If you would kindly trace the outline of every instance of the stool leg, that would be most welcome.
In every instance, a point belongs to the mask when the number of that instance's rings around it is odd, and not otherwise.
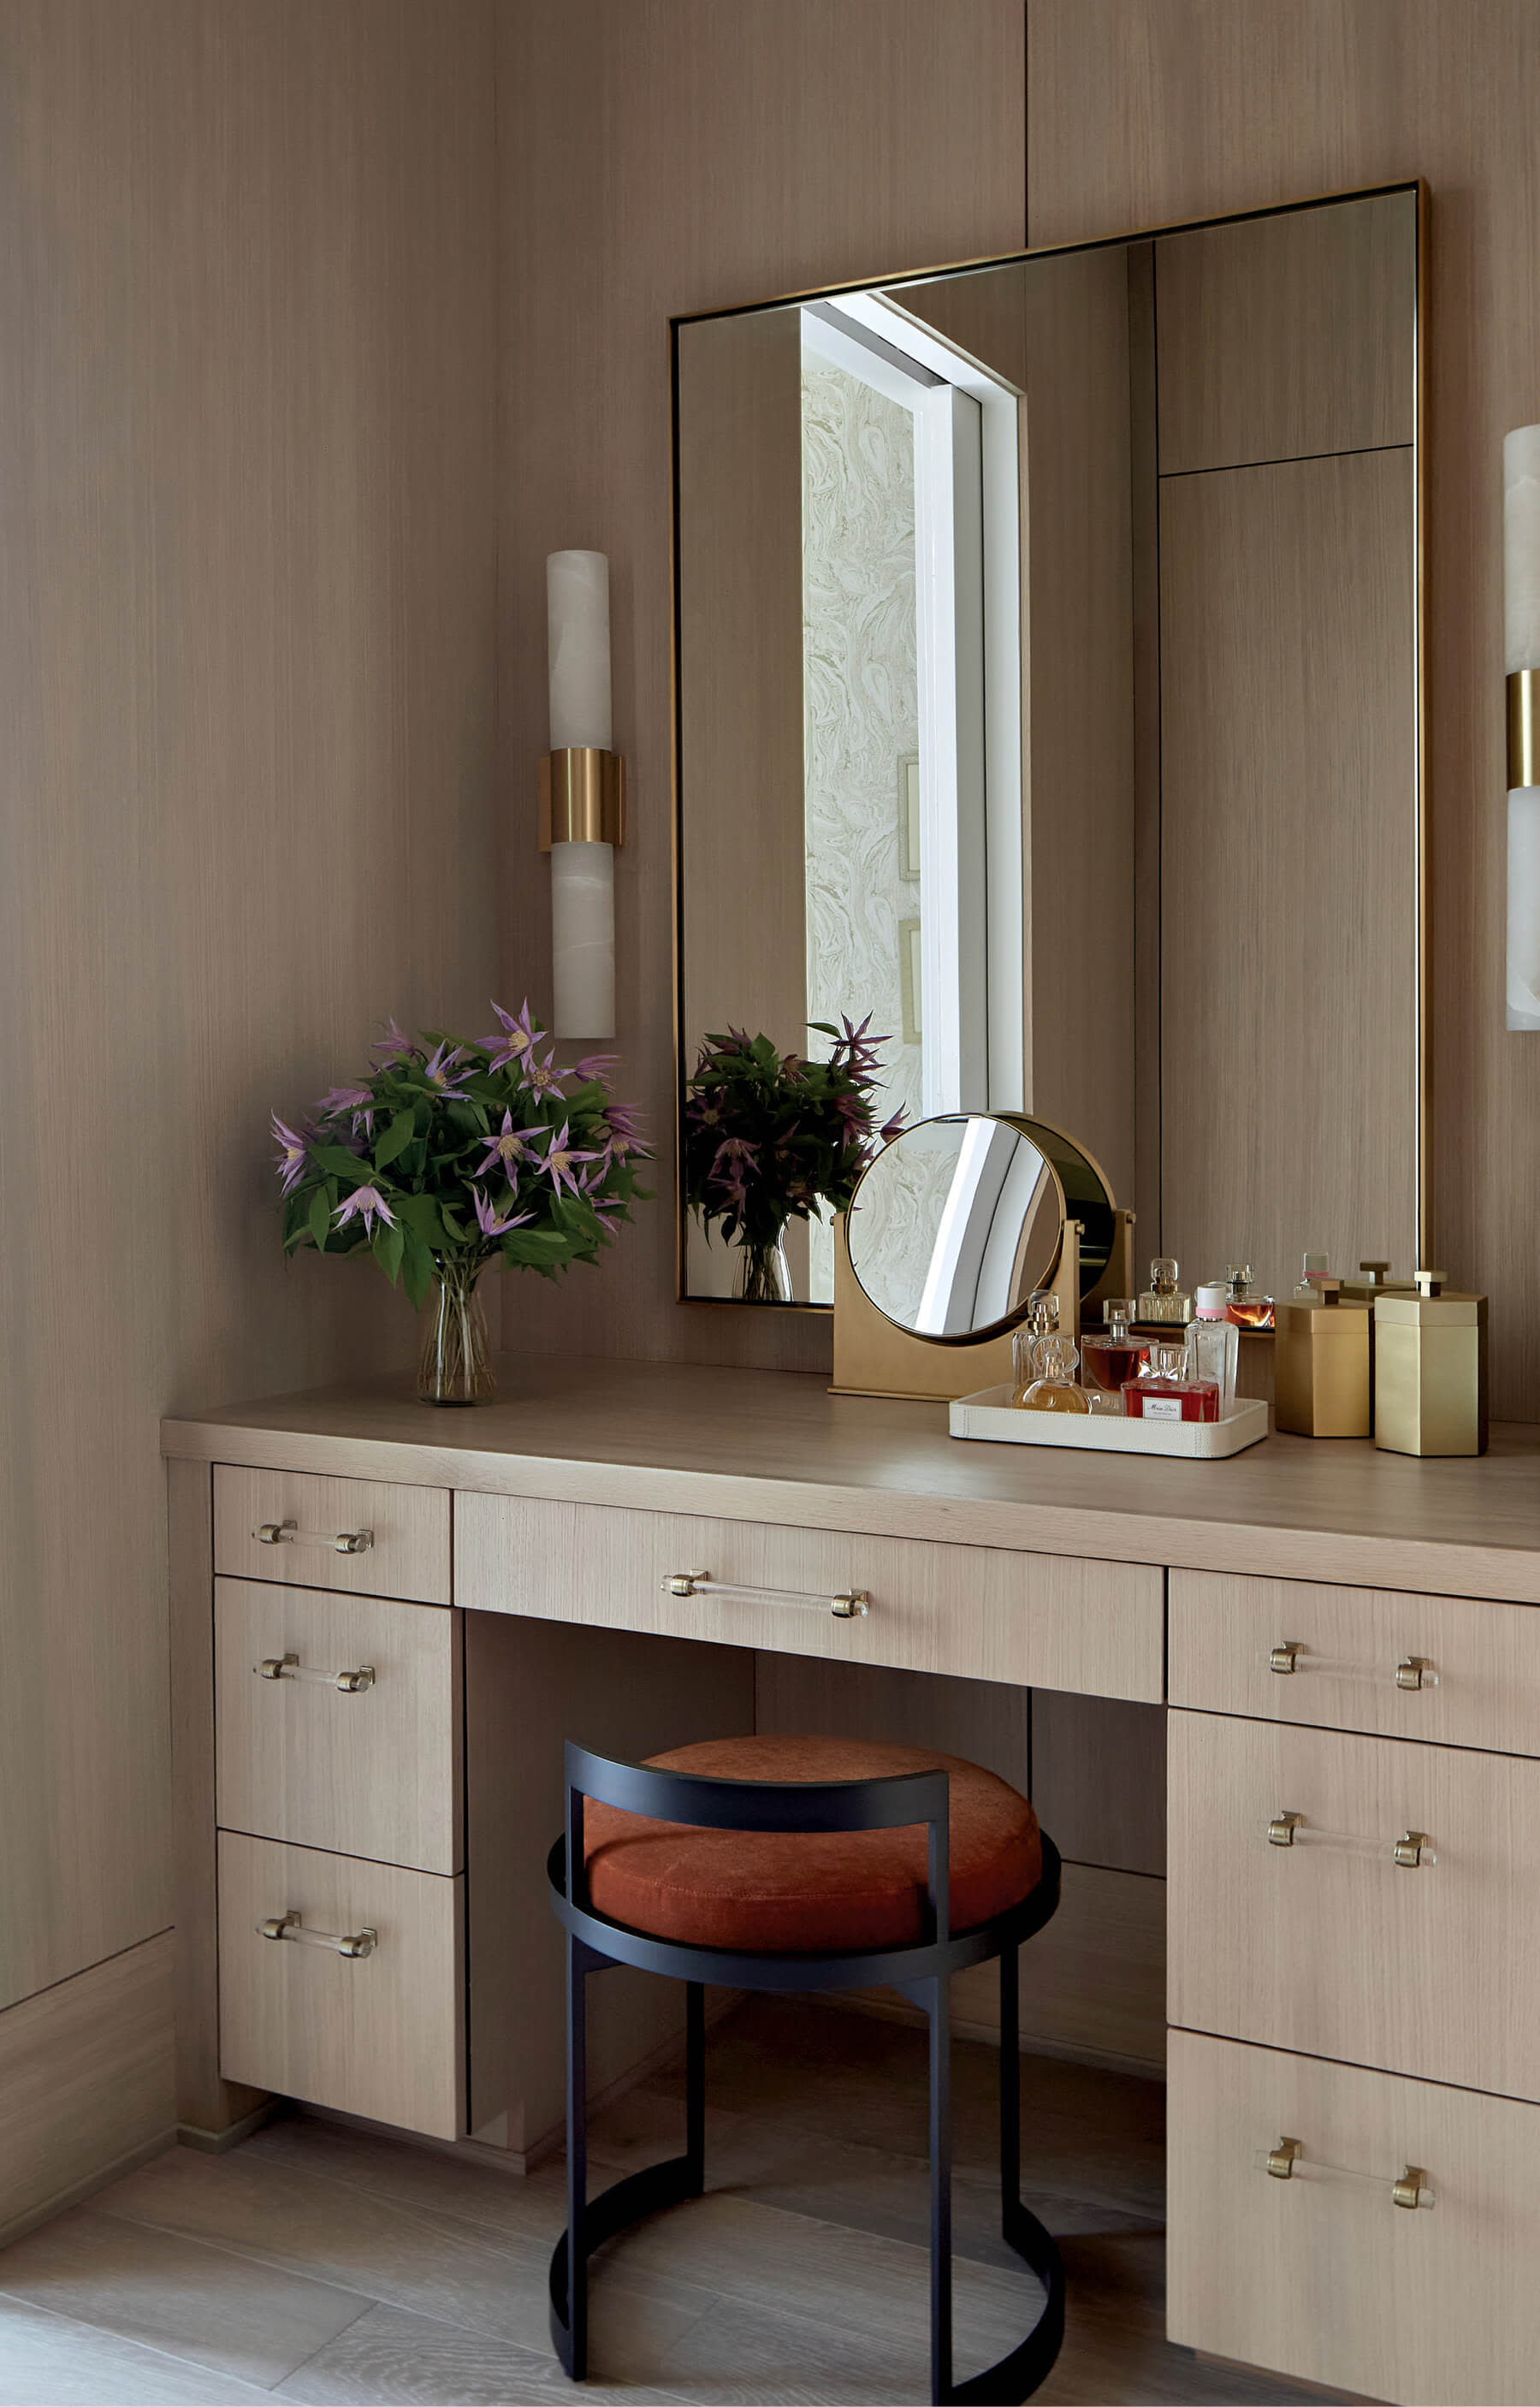
[[[686,2155],[692,2195],[699,2197],[704,2192],[705,2104],[705,2007],[704,1984],[686,1983],[687,2030],[687,2133]]]
[[[587,2215],[586,1984],[589,1952],[569,1931],[566,1940],[567,2026],[566,2077],[567,2246],[567,2372],[575,2382],[587,2379],[588,2272],[585,2226]]]
[[[1000,2162],[1003,2230],[1020,2203],[1020,2074],[1019,2024],[1020,1956],[1017,1946],[1007,1941],[999,1958],[1000,2006]]]
[[[949,1979],[941,1977],[925,1984],[930,2043],[929,2104],[930,2108],[931,2336],[932,2399],[934,2403],[950,2400],[952,2386],[951,2155]]]

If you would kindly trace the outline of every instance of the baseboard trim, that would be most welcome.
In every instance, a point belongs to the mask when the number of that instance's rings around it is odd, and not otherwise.
[[[178,2134],[174,2126],[169,2126],[104,2167],[0,2225],[0,2249],[5,2247],[135,2172],[174,2145]]]
[[[178,2125],[175,2135],[178,2144],[199,2153],[222,2154],[235,2147],[265,2125],[289,2111],[289,2101],[271,2096],[238,2120],[217,2131],[184,2122]]]

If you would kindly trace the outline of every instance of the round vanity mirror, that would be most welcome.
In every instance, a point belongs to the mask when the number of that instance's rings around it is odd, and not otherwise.
[[[941,1344],[968,1342],[1003,1332],[1020,1317],[1033,1292],[1049,1283],[1058,1266],[1065,1222],[1064,1191],[1055,1166],[1023,1128],[1001,1117],[960,1114],[928,1118],[901,1132],[868,1166],[853,1194],[846,1227],[851,1265],[863,1293],[885,1317],[909,1333]]]

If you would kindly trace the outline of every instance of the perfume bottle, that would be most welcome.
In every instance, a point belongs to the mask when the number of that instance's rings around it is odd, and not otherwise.
[[[1323,1285],[1329,1275],[1329,1261],[1326,1253],[1308,1253],[1304,1254],[1302,1277],[1292,1291],[1291,1302],[1307,1304],[1322,1303]]]
[[[1233,1410],[1236,1397],[1240,1326],[1232,1317],[1235,1275],[1233,1271],[1228,1284],[1213,1283],[1199,1286],[1195,1290],[1195,1317],[1187,1331],[1186,1373],[1189,1379],[1215,1384],[1219,1388],[1220,1414]]]
[[[1155,1420],[1213,1422],[1219,1417],[1219,1389],[1214,1381],[1189,1376],[1186,1343],[1162,1343],[1153,1346],[1151,1371],[1124,1389],[1125,1411],[1130,1417]]]
[[[1105,1303],[1105,1333],[1085,1336],[1082,1345],[1082,1377],[1086,1389],[1119,1397],[1127,1382],[1145,1374],[1149,1366],[1149,1341],[1132,1336],[1130,1329],[1131,1304],[1129,1300],[1109,1300]]]
[[[1158,1258],[1151,1262],[1149,1289],[1135,1300],[1134,1319],[1139,1325],[1166,1329],[1184,1329],[1191,1316],[1190,1296],[1178,1289],[1179,1265],[1174,1258]]]
[[[1232,1265],[1227,1266],[1227,1317],[1238,1328],[1251,1330],[1275,1328],[1275,1302],[1271,1296],[1257,1293],[1252,1288],[1250,1265]]]
[[[1022,1402],[1026,1410],[1065,1414],[1088,1414],[1091,1408],[1086,1393],[1074,1377],[1079,1355],[1068,1338],[1052,1333],[1039,1340],[1040,1376],[1028,1389]]]
[[[1013,1334],[1013,1405],[1023,1406],[1028,1389],[1041,1374],[1040,1349],[1044,1340],[1058,1333],[1060,1306],[1058,1295],[1051,1290],[1036,1290],[1029,1297],[1026,1320]]]

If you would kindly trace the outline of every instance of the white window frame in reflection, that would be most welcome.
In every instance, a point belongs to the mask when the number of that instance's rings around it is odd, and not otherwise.
[[[967,1123],[943,1209],[916,1320],[917,1332],[931,1336],[964,1336],[1003,1323],[1014,1308],[1017,1264],[1022,1237],[1035,1221],[1041,1189],[1052,1175],[1044,1159],[1017,1131],[996,1119],[974,1117]]]

